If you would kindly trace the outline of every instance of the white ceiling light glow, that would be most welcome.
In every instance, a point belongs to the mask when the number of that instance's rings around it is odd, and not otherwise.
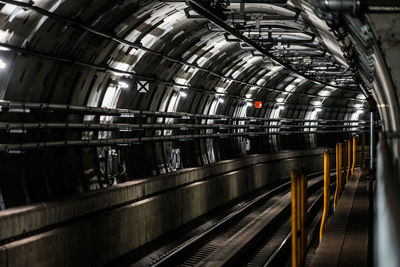
[[[285,88],[286,93],[287,92],[292,92],[295,87],[295,85],[291,84],[289,85]]]
[[[322,102],[320,101],[315,101],[311,102],[311,105],[316,106],[321,106],[322,104]]]
[[[359,94],[359,96],[358,94],[356,98],[361,100],[365,100],[366,98],[364,94]]]
[[[188,85],[188,81],[186,79],[182,78],[177,78],[175,79],[175,83],[176,83],[180,85]]]
[[[123,89],[127,89],[129,86],[129,84],[125,82],[119,81],[118,84],[119,87]]]
[[[215,88],[216,92],[220,93],[224,93],[225,92],[225,88],[221,87],[217,87]]]
[[[359,109],[363,107],[363,104],[355,104],[354,107]]]
[[[324,97],[326,97],[330,95],[331,93],[331,92],[327,90],[323,90],[321,91],[320,91],[318,95]]]
[[[3,60],[0,59],[0,69],[2,69],[6,68],[7,65],[6,64]]]

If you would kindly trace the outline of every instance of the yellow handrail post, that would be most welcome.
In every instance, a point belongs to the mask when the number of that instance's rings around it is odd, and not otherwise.
[[[298,255],[298,245],[297,238],[298,240],[297,231],[298,233],[297,224],[298,217],[297,215],[298,209],[297,204],[297,194],[298,172],[296,171],[292,171],[291,176],[291,220],[292,228],[291,226],[292,232],[292,267],[297,267],[299,262]]]
[[[341,190],[341,177],[340,158],[340,147],[339,149],[340,143],[336,144],[336,187],[334,199],[334,209],[336,208]]]
[[[307,237],[305,225],[306,223],[307,199],[307,177],[302,173],[300,174],[296,171],[292,171],[291,176],[291,199],[292,201],[291,206],[292,240],[292,267],[299,267],[303,265],[306,248],[307,246]]]
[[[307,232],[306,228],[307,210],[307,177],[302,171],[300,175],[301,180],[300,184],[301,206],[301,236],[301,258],[300,256],[301,266],[304,262],[304,259],[307,246]]]
[[[364,167],[365,161],[365,134],[362,134],[361,137],[361,162],[360,166],[361,164],[361,169],[364,169],[365,165]]]
[[[330,202],[330,157],[329,152],[327,149],[324,153],[324,202],[323,213],[320,230],[320,241],[322,240],[323,236],[324,233],[327,227],[327,221],[329,212]]]
[[[351,140],[348,140],[347,145],[347,166],[346,183],[347,183],[349,179],[351,170]]]
[[[301,178],[300,174],[298,174],[297,181],[297,196],[296,200],[297,204],[297,228],[297,253],[298,265],[296,266],[301,266]]]
[[[354,174],[355,164],[356,166],[356,161],[357,155],[356,157],[357,149],[357,140],[355,135],[353,138],[353,161],[352,165],[351,174]]]
[[[346,178],[347,162],[347,158],[348,154],[347,151],[348,147],[347,142],[349,141],[345,140],[344,142],[343,159],[344,174],[343,179],[343,187],[346,183],[346,179],[344,178]]]
[[[343,190],[344,182],[343,183],[342,170],[343,161],[342,156],[343,156],[342,151],[343,150],[342,147],[342,143],[339,143],[339,174],[340,190],[340,195]]]

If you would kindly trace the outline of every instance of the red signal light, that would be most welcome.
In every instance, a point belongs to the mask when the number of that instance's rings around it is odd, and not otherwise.
[[[257,109],[261,109],[262,107],[262,102],[260,101],[256,101],[255,104],[255,108]]]

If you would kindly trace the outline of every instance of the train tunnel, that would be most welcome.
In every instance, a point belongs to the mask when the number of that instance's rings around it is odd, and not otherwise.
[[[348,217],[343,217],[348,230],[353,223],[364,234],[350,235],[338,253],[360,256],[347,260],[342,257],[334,266],[400,266],[399,196],[400,80],[400,2],[393,0],[119,0],[0,0],[0,266],[290,266],[294,261],[290,249],[290,179],[297,170],[308,177],[308,239],[304,258],[299,266],[318,266],[315,259],[322,245],[317,235],[321,225],[326,167],[330,178],[327,234],[343,212],[335,207],[339,150],[345,166],[340,166],[340,174],[353,170],[340,197],[349,201]],[[258,205],[257,222],[244,223],[250,213],[250,205]],[[230,237],[225,240],[208,242],[217,230]],[[248,225],[257,226],[261,220],[265,225],[256,231]],[[357,253],[358,241],[366,249]]]

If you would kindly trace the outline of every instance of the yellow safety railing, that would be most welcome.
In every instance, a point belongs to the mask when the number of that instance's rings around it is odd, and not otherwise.
[[[307,245],[307,234],[305,224],[306,220],[307,208],[307,177],[302,173],[296,171],[292,171],[291,176],[291,195],[292,201],[291,207],[292,229],[292,267],[299,267],[303,265],[305,253]]]
[[[342,171],[341,160],[342,153],[341,152],[342,149],[341,148],[342,144],[341,143],[337,143],[339,144],[336,144],[336,187],[334,199],[334,208],[336,208],[342,189],[342,179],[341,175]]]
[[[357,139],[355,135],[353,138],[353,161],[352,165],[351,174],[354,174],[355,164],[356,166],[356,161],[357,155],[356,157],[357,149]]]
[[[320,229],[320,241],[322,240],[324,232],[326,231],[327,225],[327,221],[329,213],[330,203],[330,157],[329,152],[327,149],[324,153],[324,202],[322,219]]]
[[[307,177],[304,175],[296,171],[292,171],[291,177],[292,177],[292,235],[292,267],[298,267],[303,265],[305,253],[307,245],[307,234],[305,225],[307,206]],[[335,194],[333,200],[333,207],[336,209],[341,194],[344,189],[345,182],[348,182],[350,174],[354,174],[357,156],[357,138],[356,136],[351,139],[345,140],[343,144],[338,142],[336,145],[336,185]],[[319,237],[321,242],[326,231],[331,202],[330,197],[330,154],[327,149],[324,153],[324,197],[323,212],[321,221]],[[365,152],[365,136],[361,135],[362,153],[362,159]]]

